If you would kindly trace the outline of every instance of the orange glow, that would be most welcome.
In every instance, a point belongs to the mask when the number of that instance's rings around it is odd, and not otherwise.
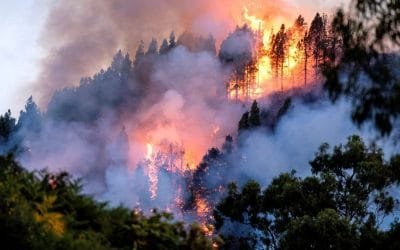
[[[214,232],[214,228],[212,225],[208,224],[210,219],[212,218],[211,211],[212,213],[212,209],[209,203],[203,198],[199,197],[199,195],[196,195],[195,202],[197,215],[201,224],[201,227],[206,236],[212,236]]]
[[[259,19],[255,16],[249,15],[249,12],[247,7],[244,7],[243,10],[243,15],[245,19],[248,23],[252,29],[252,30],[256,31],[262,29],[263,29],[264,23],[264,21],[260,19]]]
[[[152,158],[153,152],[153,147],[150,143],[146,143],[147,152],[146,155],[146,159],[150,160]]]
[[[300,41],[302,33],[300,34],[296,31],[290,30],[291,27],[286,24],[291,23],[285,21],[286,25],[287,40],[286,44],[287,46],[285,58],[283,62],[283,75],[278,77],[273,73],[272,60],[269,52],[271,51],[271,38],[273,27],[277,31],[280,26],[279,21],[283,20],[265,20],[254,15],[251,15],[248,8],[244,6],[242,16],[242,21],[252,29],[256,41],[253,48],[253,56],[256,61],[255,74],[246,74],[248,78],[244,80],[245,83],[239,83],[234,80],[228,83],[228,98],[232,100],[236,100],[244,102],[266,96],[273,92],[284,90],[302,85],[301,81],[295,82],[294,72],[300,68],[299,51],[296,44]]]
[[[193,174],[208,149],[222,145],[224,137],[236,129],[236,124],[231,126],[226,124],[218,123],[219,119],[214,117],[204,120],[198,107],[191,107],[189,98],[171,91],[166,94],[164,99],[141,110],[139,119],[133,124],[129,137],[131,166],[143,166],[149,181],[149,190],[152,201],[157,199],[160,171],[164,170],[175,175],[184,176]],[[273,61],[271,55],[271,38],[279,29],[282,19],[276,19],[264,13],[255,15],[248,8],[244,7],[242,13],[236,13],[238,24],[247,24],[252,29],[254,38],[252,51],[253,59],[251,67],[246,67],[243,79],[237,80],[233,75],[227,85],[227,92],[229,100],[236,100],[244,102],[265,97],[273,92],[284,90],[298,86],[304,86],[300,80],[296,86],[294,75],[297,69],[301,69],[301,61],[297,44],[302,36],[291,30],[290,25],[286,25],[286,32],[290,35],[285,57],[283,61],[282,78],[278,77],[273,69]],[[214,231],[207,224],[212,218],[212,208],[206,199],[196,193],[195,200],[196,214],[203,226],[204,231],[211,235]],[[184,184],[174,182],[174,199],[172,207],[182,208],[184,203],[183,194],[188,190],[184,190]]]
[[[146,157],[146,161],[148,169],[148,174],[150,185],[150,197],[151,199],[155,199],[157,195],[158,181],[158,171],[157,167],[154,162],[153,158],[154,156],[153,151],[153,147],[150,143],[146,143],[147,150]]]

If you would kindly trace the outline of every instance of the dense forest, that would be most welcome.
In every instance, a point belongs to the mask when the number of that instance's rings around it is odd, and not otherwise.
[[[213,36],[205,38],[186,32],[176,38],[174,32],[159,45],[154,38],[146,49],[141,41],[133,60],[128,53],[117,52],[110,66],[91,77],[83,78],[77,87],[62,89],[53,94],[45,112],[41,111],[31,96],[17,119],[9,111],[0,117],[0,240],[7,249],[400,249],[399,197],[400,173],[400,154],[387,155],[378,143],[383,140],[396,145],[398,139],[399,91],[400,5],[398,1],[353,0],[353,11],[339,10],[331,20],[324,14],[316,14],[309,27],[301,15],[295,21],[292,27],[281,26],[277,33],[271,33],[268,47],[256,45],[257,31],[246,25],[238,27],[223,40],[218,51]],[[86,178],[92,178],[92,182],[102,182],[109,190],[108,176],[129,165],[129,129],[124,127],[130,120],[138,121],[134,128],[141,128],[146,121],[166,116],[160,112],[151,113],[151,103],[165,99],[180,82],[189,82],[185,69],[175,68],[173,56],[186,63],[187,58],[195,59],[194,67],[203,61],[222,72],[229,71],[229,79],[217,79],[221,86],[212,89],[221,98],[216,100],[211,94],[200,100],[192,99],[197,105],[207,103],[215,113],[226,112],[225,103],[232,81],[237,100],[239,92],[243,92],[249,105],[237,105],[233,132],[225,136],[221,146],[209,149],[194,170],[183,169],[182,151],[170,143],[167,159],[162,155],[153,157],[160,162],[158,189],[165,187],[179,187],[181,200],[175,201],[179,190],[163,190],[176,196],[165,201],[162,193],[154,198],[151,194],[152,181],[145,173],[145,168],[153,164],[151,156],[139,163],[132,182],[143,182],[147,190],[138,190],[142,195],[129,206],[120,202],[105,201],[96,194],[85,189]],[[326,100],[338,103],[342,97],[352,102],[351,119],[357,125],[368,124],[377,140],[370,143],[358,135],[348,135],[348,140],[333,146],[323,142],[309,161],[306,172],[284,171],[263,184],[245,171],[251,159],[243,157],[251,133],[273,134],[295,105],[315,106]],[[279,83],[280,90],[268,95],[268,103],[251,100],[250,81],[259,66],[253,59],[267,55],[271,60],[272,81]],[[64,162],[65,158],[47,161],[65,166],[69,164],[72,172],[54,171],[51,166],[24,166],[28,159],[34,165],[49,152],[60,152],[76,137],[83,142],[76,150],[81,151],[91,145],[83,157]],[[182,104],[182,110],[198,111],[204,124],[208,123],[206,115],[188,104]],[[182,73],[171,82],[163,82],[158,75]],[[286,88],[296,78],[303,88]],[[199,201],[206,201],[210,209],[201,211]],[[191,94],[190,86],[183,85],[181,94]],[[292,55],[296,58],[297,68],[291,68]],[[200,81],[200,86],[208,91],[210,86]],[[150,117],[142,116],[143,110],[150,110]],[[161,209],[156,209],[156,204],[162,204]],[[180,158],[180,171],[176,170]],[[164,185],[168,181],[175,186]]]

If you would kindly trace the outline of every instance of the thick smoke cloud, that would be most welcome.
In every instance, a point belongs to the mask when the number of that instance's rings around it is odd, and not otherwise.
[[[160,169],[158,173],[158,187],[156,200],[150,200],[148,170],[146,166],[146,144],[152,144],[155,151],[168,149],[169,145],[177,146],[176,150],[185,150],[181,159],[174,159],[190,165],[189,168],[195,168],[208,148],[221,145],[226,134],[234,132],[237,127],[237,121],[244,109],[241,105],[226,102],[225,82],[229,72],[212,53],[206,51],[198,52],[191,52],[183,46],[178,46],[165,55],[148,55],[143,61],[147,67],[143,69],[148,76],[146,82],[136,81],[134,75],[141,73],[133,70],[127,82],[121,83],[118,79],[123,60],[116,56],[111,68],[96,77],[89,83],[81,85],[77,90],[71,89],[60,91],[53,98],[46,113],[41,131],[33,134],[27,132],[24,136],[24,146],[30,150],[18,157],[22,164],[33,171],[47,167],[50,172],[67,171],[77,177],[83,178],[85,191],[102,200],[108,200],[113,206],[122,203],[130,208],[137,205],[146,210],[154,207],[167,208],[174,202],[176,186],[172,186],[174,177]],[[112,106],[113,101],[121,99],[129,100],[126,105]],[[119,91],[129,86],[133,92]]]
[[[227,102],[225,84],[231,72],[209,51],[192,52],[183,46],[177,46],[164,55],[147,55],[141,66],[128,72],[127,82],[120,80],[124,59],[118,60],[116,64],[96,75],[87,84],[84,80],[79,88],[60,91],[52,97],[40,134],[25,135],[24,145],[29,149],[19,159],[23,165],[30,169],[40,169],[47,166],[51,172],[67,171],[83,179],[86,192],[95,195],[98,199],[110,201],[113,206],[122,203],[129,207],[139,206],[143,209],[157,207],[175,209],[170,207],[176,197],[175,176],[160,170],[158,174],[158,194],[155,200],[150,200],[148,170],[146,166],[146,144],[152,144],[158,150],[165,141],[185,150],[181,160],[193,170],[210,147],[220,147],[228,134],[235,136],[237,132],[237,123],[241,115],[249,107]],[[243,5],[252,8],[267,20],[292,20],[298,13],[291,8],[289,3],[281,1],[253,1],[252,5],[244,1],[206,1],[184,2],[175,0],[125,1],[103,1],[85,0],[78,4],[70,2],[55,3],[50,13],[42,41],[50,53],[43,63],[43,71],[38,82],[38,91],[43,105],[49,101],[54,91],[67,86],[78,86],[80,77],[91,75],[101,67],[106,68],[116,50],[121,47],[133,54],[140,40],[148,41],[154,36],[158,39],[165,37],[173,30],[178,34],[186,30],[202,35],[213,34],[219,42],[241,21]],[[233,167],[238,170],[226,174],[233,180],[246,176],[265,184],[278,173],[294,168],[303,173],[310,159],[321,142],[339,143],[356,130],[348,119],[348,103],[333,107],[324,102],[317,102],[316,106],[297,103],[278,125],[274,133],[258,130],[251,132],[238,153],[239,157]],[[242,37],[233,41],[228,50],[238,50],[248,38]],[[69,109],[60,108],[62,101],[74,107]],[[112,104],[121,102],[128,103],[115,108]],[[78,119],[87,116],[84,123]]]
[[[127,0],[107,1],[85,0],[81,1],[58,1],[52,4],[43,32],[41,40],[42,45],[48,53],[42,63],[42,71],[35,84],[36,94],[42,107],[45,107],[53,92],[57,89],[68,86],[76,86],[82,76],[92,75],[100,68],[106,66],[117,49],[122,48],[133,54],[141,40],[148,42],[154,37],[159,40],[168,36],[172,30],[177,34],[187,31],[207,37],[210,33],[216,38],[218,43],[238,24],[243,24],[243,7],[247,6],[255,15],[262,17],[273,25],[279,25],[283,22],[292,22],[300,11],[296,6],[296,1],[273,1],[223,0],[219,1],[205,0],[196,1],[162,0],[134,1]],[[310,20],[316,11],[314,3],[307,6],[302,6],[301,13]]]

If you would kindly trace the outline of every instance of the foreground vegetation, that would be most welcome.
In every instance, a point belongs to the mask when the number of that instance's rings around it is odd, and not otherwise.
[[[259,184],[253,181],[248,182],[241,190],[234,184],[230,185],[228,195],[215,209],[216,227],[220,232],[226,243],[225,249],[254,249],[260,246],[275,249],[400,249],[400,224],[397,219],[399,204],[397,191],[400,179],[400,155],[393,156],[389,161],[385,160],[381,149],[374,145],[366,146],[359,136],[351,136],[345,145],[336,146],[331,152],[327,144],[323,144],[314,159],[310,162],[312,175],[304,177],[298,177],[294,172],[280,174],[266,188],[262,189]]]
[[[88,196],[82,194],[79,181],[72,181],[68,173],[61,173],[53,176],[45,171],[37,172],[29,172],[25,170],[15,162],[12,156],[0,157],[0,240],[7,249],[211,249],[211,241],[205,237],[199,225],[185,225],[179,222],[175,222],[172,215],[167,213],[154,211],[150,216],[145,216],[140,212],[129,210],[122,207],[110,208],[104,203],[100,203]]]
[[[400,224],[397,219],[399,204],[397,190],[400,179],[400,155],[395,155],[389,160],[385,160],[382,150],[374,145],[368,146],[357,136],[351,136],[345,145],[339,145],[330,150],[328,144],[323,144],[310,164],[312,175],[303,177],[296,176],[295,172],[283,173],[272,180],[266,188],[251,180],[240,189],[235,183],[230,184],[226,196],[216,207],[214,212],[216,233],[224,240],[215,241],[221,249],[253,249],[257,248],[282,249],[400,249]],[[45,171],[31,172],[24,169],[10,156],[1,156],[0,161],[0,241],[12,249],[212,249],[212,241],[197,224],[189,225],[174,220],[171,214],[155,211],[146,217],[142,212],[121,207],[110,208],[106,203],[101,203],[82,193],[79,181],[75,181],[65,172],[53,175]]]
[[[235,183],[230,184],[226,196],[215,208],[214,215],[216,232],[225,240],[217,243],[223,249],[252,249],[259,248],[282,249],[400,249],[400,224],[397,217],[399,209],[398,190],[400,179],[400,155],[394,155],[389,160],[385,159],[382,150],[375,145],[367,146],[358,136],[351,136],[345,145],[339,145],[330,150],[328,144],[323,144],[310,164],[312,173],[308,176],[297,176],[295,172],[283,173],[275,178],[266,188],[252,181],[239,188]],[[149,215],[122,207],[111,208],[82,193],[80,181],[71,179],[68,173],[51,174],[46,171],[32,172],[26,170],[16,162],[12,154],[27,150],[19,145],[21,139],[15,131],[36,131],[40,126],[40,113],[31,98],[17,122],[9,112],[0,117],[0,165],[0,241],[10,249],[212,249],[212,241],[207,238],[199,225],[188,225],[174,220],[171,214],[155,211]],[[343,54],[338,63],[326,64],[323,68],[327,81],[325,85],[333,101],[344,95],[354,101],[353,120],[359,124],[370,121],[383,136],[398,133],[399,102],[399,73],[392,70],[398,64],[396,54],[399,47],[400,7],[398,1],[354,0],[355,13],[337,13],[333,25],[333,30],[343,41]],[[260,124],[258,107],[254,104],[251,111],[243,116],[239,125],[239,131],[250,130]],[[339,77],[344,70],[351,76],[344,80]],[[376,22],[362,22],[372,17]],[[376,38],[371,40],[368,30],[374,30],[370,34]],[[75,116],[67,120],[77,120]]]

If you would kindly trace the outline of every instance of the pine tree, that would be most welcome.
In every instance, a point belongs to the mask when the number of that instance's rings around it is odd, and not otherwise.
[[[16,119],[11,116],[11,111],[9,110],[2,116],[0,116],[0,143],[7,142],[7,141],[13,132],[14,133],[16,130]]]
[[[255,99],[251,107],[250,114],[248,122],[250,127],[257,127],[261,125],[260,116],[260,110],[259,108],[256,100]]]
[[[165,39],[163,39],[162,43],[159,50],[160,55],[162,54],[166,54],[169,50],[169,46],[167,40]]]
[[[306,25],[307,25],[303,16],[301,15],[299,15],[295,21],[294,25],[294,29],[300,34],[304,34],[303,33],[305,30]]]
[[[142,41],[140,41],[140,43],[136,51],[135,60],[135,64],[134,62],[135,67],[137,67],[141,60],[145,55],[144,50],[144,42]]]
[[[275,69],[275,73],[276,77],[278,77],[278,73],[280,70],[281,84],[281,91],[283,91],[283,71],[285,58],[287,51],[287,35],[285,31],[285,25],[282,24],[280,30],[275,36],[272,42],[271,51],[271,56],[273,63],[272,63]]]
[[[176,47],[176,40],[175,33],[173,32],[170,33],[169,42],[169,49],[172,49]]]
[[[123,66],[124,61],[124,57],[121,50],[120,50],[114,55],[113,60],[111,64],[111,70],[115,71],[116,72],[120,72]]]
[[[123,81],[124,82],[126,83],[128,81],[132,71],[132,61],[131,61],[129,53],[127,53],[124,57],[121,68],[121,77]]]
[[[158,53],[158,49],[157,40],[153,38],[150,43],[148,49],[146,53],[146,55],[156,55]]]
[[[30,96],[27,101],[25,107],[25,111],[21,111],[17,126],[20,129],[26,130],[26,132],[31,132],[36,133],[40,131],[41,130],[42,122],[42,116],[38,107],[34,101],[33,100],[32,96]]]
[[[215,45],[215,41],[216,42],[214,37],[210,34],[208,38],[206,39],[205,44],[205,48],[204,48],[205,50],[211,52],[214,57],[217,53],[217,50]]]
[[[310,38],[307,31],[306,31],[304,36],[299,45],[302,49],[303,51],[303,55],[304,73],[304,84],[306,87],[307,83],[308,65],[308,61],[309,61],[311,45]]]
[[[239,122],[238,127],[239,131],[245,130],[249,129],[250,125],[249,127],[249,112],[245,112],[242,116],[242,117]]]
[[[311,46],[312,54],[314,60],[315,78],[317,78],[320,63],[320,59],[323,57],[324,45],[324,39],[326,32],[323,17],[318,13],[317,13],[312,22],[308,33],[308,38]]]

